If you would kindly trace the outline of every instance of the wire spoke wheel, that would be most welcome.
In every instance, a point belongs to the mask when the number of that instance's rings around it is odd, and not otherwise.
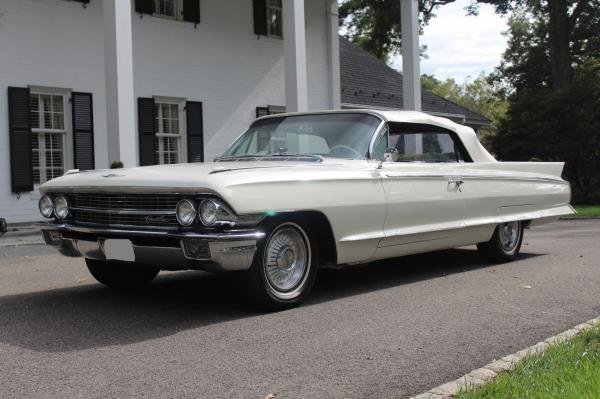
[[[297,225],[291,223],[287,223],[278,227],[271,235],[265,247],[265,251],[263,263],[263,269],[269,288],[274,295],[282,299],[286,299],[293,298],[301,294],[310,267],[311,257],[309,242],[307,237],[303,230]]]

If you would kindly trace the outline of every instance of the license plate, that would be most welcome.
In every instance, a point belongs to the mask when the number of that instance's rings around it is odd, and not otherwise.
[[[124,239],[105,239],[103,248],[105,256],[107,260],[113,260],[133,262],[135,261],[135,256],[132,243],[130,240]]]

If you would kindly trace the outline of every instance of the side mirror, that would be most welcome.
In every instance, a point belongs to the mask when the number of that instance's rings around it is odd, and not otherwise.
[[[377,167],[377,169],[381,169],[383,167],[383,163],[386,162],[396,162],[399,160],[400,156],[398,149],[394,148],[389,148],[385,150],[383,158],[380,162]]]
[[[384,162],[396,162],[399,160],[400,156],[398,149],[394,148],[387,148],[384,154],[383,161]]]

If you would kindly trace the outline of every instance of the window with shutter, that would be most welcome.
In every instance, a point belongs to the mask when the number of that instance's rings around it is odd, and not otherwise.
[[[11,169],[11,186],[13,192],[19,193],[33,190],[32,156],[31,143],[30,98],[30,90],[27,88],[8,87],[9,122],[10,155]]]
[[[162,18],[181,21],[191,22],[197,25],[200,21],[200,0],[136,0],[135,5],[136,12]]]

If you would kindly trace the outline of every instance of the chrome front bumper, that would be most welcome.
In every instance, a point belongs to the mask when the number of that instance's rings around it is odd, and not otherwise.
[[[257,248],[257,241],[265,236],[263,232],[256,230],[233,230],[217,233],[182,232],[168,230],[138,230],[127,228],[100,228],[48,223],[41,226],[45,242],[57,248],[63,255],[73,257],[82,257],[99,260],[107,260],[104,248],[105,241],[109,239],[129,239],[132,243],[136,264],[166,270],[176,270],[197,269],[218,272],[225,271],[246,270],[250,268]]]

